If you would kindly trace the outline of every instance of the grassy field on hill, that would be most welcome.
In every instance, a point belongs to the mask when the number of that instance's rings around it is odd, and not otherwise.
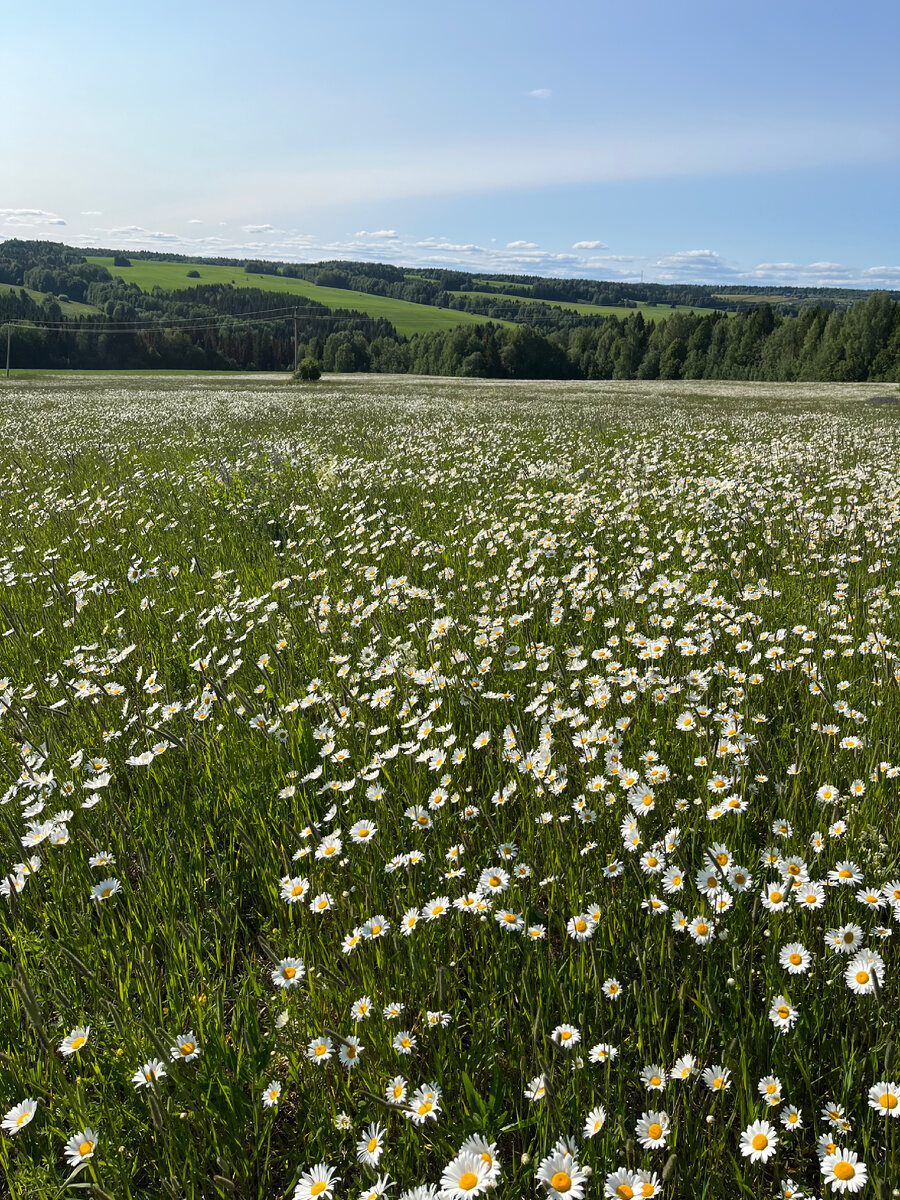
[[[115,267],[111,257],[88,256],[88,261],[105,266],[111,273],[137,285],[146,293],[157,287],[167,290],[175,290],[213,283],[231,283],[236,287],[252,287],[286,294],[286,303],[295,298],[301,304],[304,298],[318,302],[332,309],[349,309],[390,321],[399,333],[406,335],[455,328],[461,325],[484,324],[486,319],[480,316],[344,289],[319,286],[304,280],[271,275],[246,273],[240,268],[199,262],[195,263],[135,260],[131,267]],[[197,271],[200,278],[188,278],[188,271]]]
[[[582,315],[595,316],[614,316],[620,318],[626,317],[637,311],[642,312],[645,320],[656,321],[664,319],[676,312],[701,314],[714,311],[713,309],[687,305],[676,305],[662,304],[654,306],[639,302],[633,307],[622,305],[597,305],[586,302],[543,300],[532,297],[518,296],[497,297],[495,293],[460,290],[449,292],[455,296],[472,296],[489,299],[502,298],[511,299],[524,304],[544,304],[550,307],[574,311]]]
[[[57,301],[64,316],[78,317],[93,316],[100,311],[94,306],[74,301]],[[47,294],[27,288],[23,288],[12,284],[0,283],[0,292],[13,292],[17,294],[23,289],[29,297],[37,303],[41,303]]]

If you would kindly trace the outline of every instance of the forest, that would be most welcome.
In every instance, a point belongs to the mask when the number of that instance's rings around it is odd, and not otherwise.
[[[900,302],[889,292],[815,294],[815,289],[799,289],[790,296],[795,308],[727,299],[727,291],[692,285],[643,285],[525,277],[489,280],[457,271],[415,271],[373,263],[273,264],[242,260],[213,260],[243,269],[247,275],[294,275],[322,285],[386,295],[410,301],[485,313],[485,323],[403,337],[388,320],[306,301],[298,325],[297,358],[313,357],[326,372],[375,372],[520,379],[703,379],[894,382],[900,379]],[[178,290],[145,292],[86,259],[88,253],[56,243],[12,240],[0,244],[0,325],[10,322],[10,355],[16,369],[146,369],[289,370],[294,360],[293,323],[286,295],[259,287],[201,283]],[[602,317],[534,302],[541,299],[566,302],[697,306],[705,311],[676,311],[649,321],[640,310]]]

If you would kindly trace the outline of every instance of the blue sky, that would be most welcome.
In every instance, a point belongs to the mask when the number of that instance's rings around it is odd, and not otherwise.
[[[153,5],[45,2],[6,7],[0,44],[0,100],[5,114],[0,182],[0,237],[44,237],[76,244],[288,259],[350,258],[499,271],[631,279],[900,287],[900,109],[896,96],[900,6],[887,0],[757,0],[752,6],[717,0],[458,0],[452,5],[406,0],[359,2],[157,0]]]

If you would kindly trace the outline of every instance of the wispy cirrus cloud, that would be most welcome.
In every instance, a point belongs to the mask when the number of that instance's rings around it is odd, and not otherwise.
[[[541,87],[526,92],[529,97],[541,100],[546,100],[550,98],[552,94],[551,88]]]

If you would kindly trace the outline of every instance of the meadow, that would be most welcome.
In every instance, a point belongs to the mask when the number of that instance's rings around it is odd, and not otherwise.
[[[142,291],[151,292],[155,286],[167,290],[180,290],[204,284],[232,284],[236,287],[251,287],[284,294],[298,300],[309,299],[332,309],[347,309],[390,321],[399,333],[408,336],[429,331],[454,329],[461,325],[485,324],[486,318],[476,315],[347,289],[321,286],[304,280],[276,275],[247,273],[241,267],[223,266],[202,262],[172,262],[135,259],[130,267],[115,267],[112,257],[88,256],[86,261],[104,266],[111,274],[138,285]],[[188,271],[196,271],[198,277],[188,278]],[[501,320],[495,324],[512,324]]]
[[[633,306],[621,305],[601,305],[585,302],[548,300],[516,295],[511,291],[507,297],[527,305],[536,304],[546,305],[551,308],[573,311],[581,315],[601,317],[608,316],[624,318],[640,312],[646,321],[653,322],[666,319],[675,312],[701,314],[717,311],[712,308],[679,304],[668,304],[650,305],[643,302],[636,302]],[[473,291],[457,291],[448,293],[455,296],[463,296],[468,295],[480,298],[494,298],[496,293]]]
[[[899,1194],[898,929],[900,910],[899,408],[867,405],[872,385],[692,383],[516,383],[367,376],[296,385],[274,380],[42,378],[0,385],[0,764],[0,1192],[16,1197],[464,1200],[468,1197],[717,1200]]]

